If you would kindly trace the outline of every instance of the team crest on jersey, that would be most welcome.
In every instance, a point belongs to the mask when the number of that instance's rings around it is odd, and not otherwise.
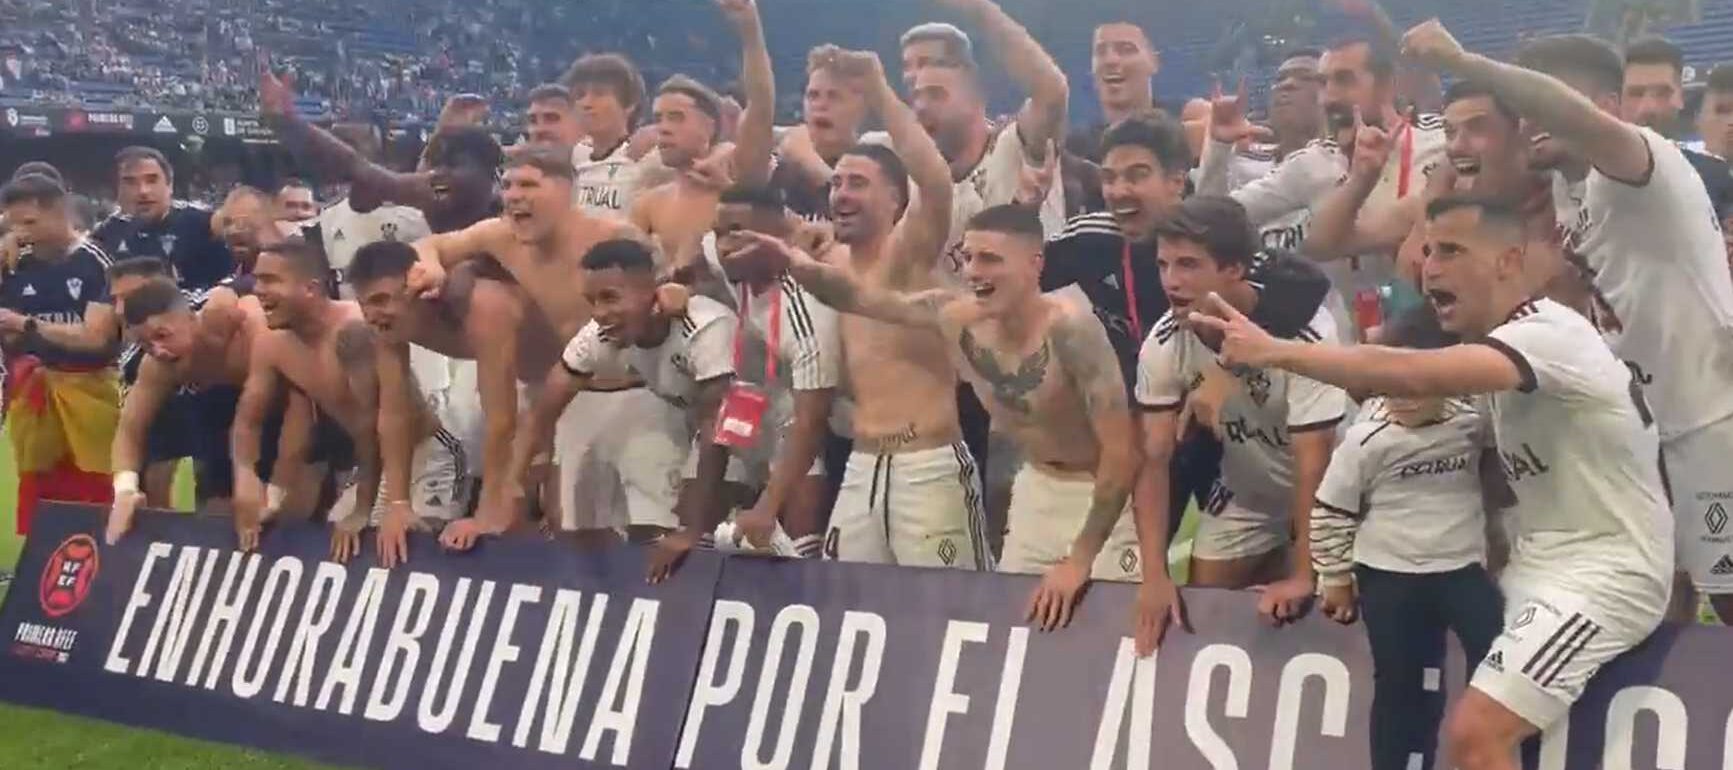
[[[342,243],[347,237],[341,229],[335,229],[331,238],[333,243]]]
[[[388,241],[398,241],[398,227],[396,223],[390,222],[382,224],[381,231],[382,237]]]
[[[161,236],[160,241],[163,255],[166,256],[172,253],[177,239],[177,236],[172,233],[168,233]]]
[[[70,278],[66,280],[66,286],[70,296],[74,299],[79,298],[83,284],[82,279],[78,278]]]
[[[32,284],[26,284],[21,291],[21,296],[26,297],[32,297],[37,295],[37,292]]]
[[[1259,369],[1253,369],[1241,374],[1241,378],[1246,386],[1249,398],[1260,408],[1264,406],[1269,398],[1272,386],[1270,378],[1266,371]]]

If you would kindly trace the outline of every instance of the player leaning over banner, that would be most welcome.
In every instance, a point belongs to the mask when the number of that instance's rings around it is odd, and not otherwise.
[[[253,351],[269,330],[259,300],[220,288],[196,305],[166,277],[149,278],[127,292],[123,313],[126,325],[143,350],[136,380],[125,395],[112,451],[115,498],[107,527],[106,540],[112,545],[127,532],[144,497],[139,488],[140,469],[145,466],[147,435],[165,429],[187,432],[199,469],[197,485],[201,512],[225,512],[230,508],[233,482],[229,436]],[[287,405],[267,432],[281,437],[262,448],[271,486],[282,491],[308,450],[314,418],[310,403],[300,391],[290,390]],[[185,398],[189,424],[165,425],[157,418],[172,398]],[[281,491],[267,502],[273,514],[280,506],[294,511],[298,505],[282,506]]]
[[[1515,750],[1524,739],[1562,719],[1601,666],[1644,640],[1658,625],[1667,605],[1673,566],[1672,529],[1659,467],[1657,434],[1631,371],[1608,350],[1591,323],[1551,300],[1529,300],[1523,275],[1524,221],[1521,213],[1499,201],[1452,195],[1429,204],[1425,287],[1445,329],[1471,341],[1435,351],[1300,343],[1271,338],[1218,295],[1207,297],[1193,323],[1224,335],[1220,354],[1226,364],[1278,368],[1360,392],[1412,397],[1488,395],[1503,466],[1517,501],[1507,518],[1512,558],[1500,578],[1507,602],[1506,625],[1450,717],[1447,735],[1454,764],[1464,770],[1516,770]]]
[[[26,175],[0,187],[0,206],[23,251],[15,265],[6,265],[0,279],[0,347],[5,357],[5,424],[15,452],[18,472],[17,531],[26,535],[38,500],[46,499],[107,504],[111,499],[108,450],[117,420],[118,382],[111,364],[119,336],[105,337],[94,347],[61,344],[95,336],[89,331],[114,325],[114,313],[104,273],[110,259],[98,245],[75,234],[67,207],[69,198],[59,183],[44,175]]]
[[[703,296],[692,297],[683,318],[671,318],[658,311],[655,261],[651,248],[639,240],[617,239],[600,242],[583,256],[583,287],[593,316],[569,342],[559,364],[551,369],[532,404],[526,427],[517,431],[504,484],[507,503],[520,509],[526,498],[524,481],[534,456],[552,443],[555,426],[574,397],[600,379],[599,374],[627,370],[641,378],[650,392],[680,410],[656,426],[640,420],[635,429],[652,434],[638,438],[622,462],[684,460],[694,454],[696,462],[687,461],[680,488],[640,491],[657,494],[663,511],[672,508],[679,527],[656,539],[650,562],[650,580],[665,580],[706,532],[712,532],[727,510],[722,489],[729,453],[714,435],[718,411],[733,394],[735,316],[722,304]],[[584,419],[603,419],[602,415],[584,414]]]
[[[1327,467],[1335,429],[1350,405],[1342,390],[1304,377],[1260,367],[1223,367],[1230,395],[1221,403],[1217,420],[1223,439],[1222,469],[1194,538],[1190,570],[1192,584],[1238,589],[1263,586],[1257,611],[1274,622],[1292,621],[1304,614],[1315,592],[1310,554],[1308,522],[1317,488]],[[1168,517],[1183,513],[1169,508],[1170,460],[1183,403],[1204,387],[1217,365],[1213,335],[1190,324],[1203,297],[1218,293],[1263,324],[1277,298],[1264,296],[1253,270],[1259,258],[1255,233],[1242,205],[1223,196],[1189,198],[1157,226],[1162,283],[1172,309],[1155,324],[1138,357],[1137,401],[1144,411],[1144,441],[1149,460],[1138,507],[1147,531],[1166,533]],[[1281,333],[1304,344],[1332,338],[1335,330],[1328,308],[1316,307],[1311,322]],[[1145,599],[1172,598],[1171,586],[1159,582]],[[1155,565],[1150,571],[1159,580],[1166,570]]]
[[[841,311],[941,334],[952,362],[982,399],[996,427],[1014,436],[1026,461],[1013,484],[1001,571],[1045,574],[1029,606],[1029,616],[1048,630],[1069,624],[1074,606],[1091,576],[1129,582],[1141,580],[1143,564],[1165,554],[1141,553],[1132,521],[1124,515],[1141,462],[1115,351],[1102,326],[1088,310],[1040,292],[1042,224],[1033,210],[1009,205],[986,208],[969,220],[962,242],[964,291],[933,289],[911,293],[870,287],[841,268],[825,264],[769,236],[751,234],[776,269],[785,269],[821,300]]]
[[[360,531],[368,522],[379,485],[380,465],[377,447],[378,385],[372,334],[355,303],[329,299],[330,272],[322,251],[296,237],[262,250],[254,270],[256,294],[269,330],[252,347],[247,374],[231,431],[236,531],[243,551],[257,547],[262,517],[268,511],[265,485],[256,471],[261,457],[262,429],[269,406],[286,384],[306,394],[321,413],[336,423],[348,441],[321,441],[312,454],[338,472],[349,471],[342,497],[333,507],[334,523],[332,557],[342,562],[357,552]]]

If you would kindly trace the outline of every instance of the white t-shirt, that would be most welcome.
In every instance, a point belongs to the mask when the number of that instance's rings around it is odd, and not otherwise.
[[[1229,372],[1238,382],[1219,412],[1223,436],[1222,483],[1241,507],[1268,515],[1289,511],[1293,469],[1290,435],[1292,431],[1325,429],[1338,423],[1348,411],[1349,400],[1344,390],[1277,369],[1240,368]],[[1205,366],[1218,358],[1194,333],[1181,327],[1170,311],[1157,322],[1139,353],[1136,398],[1142,407],[1155,410],[1178,409],[1185,395],[1201,382]],[[1309,342],[1335,338],[1334,322],[1327,311],[1321,308],[1300,337]]]
[[[304,224],[303,233],[316,232],[328,258],[341,298],[353,299],[354,291],[345,274],[361,247],[381,241],[412,243],[431,235],[431,230],[420,210],[405,206],[383,205],[365,213],[355,212],[347,197],[320,212],[318,216]],[[411,368],[423,395],[431,398],[447,389],[451,383],[451,359],[413,344],[410,351]]]
[[[594,148],[584,142],[573,148],[573,163],[575,174],[573,191],[574,205],[581,207],[588,214],[625,216],[636,194],[641,170],[639,163],[628,156],[629,141],[622,141],[611,153],[599,160],[593,159]]]
[[[403,206],[385,205],[365,213],[358,213],[351,206],[348,198],[344,198],[323,211],[307,225],[317,226],[322,244],[343,297],[352,299],[353,293],[344,276],[358,249],[369,244],[382,241],[414,242],[432,234],[430,228],[420,210]]]
[[[1022,172],[1031,163],[1018,133],[1018,123],[1012,122],[990,135],[988,146],[979,163],[960,181],[954,183],[950,232],[938,271],[953,283],[959,282],[963,261],[960,246],[967,222],[975,215],[989,207],[1012,203],[1021,184]],[[1066,220],[1063,176],[1056,166],[1053,182],[1039,212],[1045,236],[1052,237],[1063,229]],[[885,132],[874,132],[863,136],[861,141],[891,146],[890,137]]]
[[[1507,355],[1524,375],[1520,389],[1492,394],[1490,402],[1496,441],[1516,502],[1506,521],[1512,543],[1512,567],[1539,568],[1568,582],[1604,585],[1608,568],[1649,576],[1670,575],[1673,561],[1673,523],[1660,474],[1658,439],[1631,371],[1606,348],[1593,326],[1579,314],[1550,300],[1543,299],[1523,304],[1482,342]]]
[[[699,384],[734,373],[733,351],[736,317],[726,306],[707,297],[693,296],[689,301],[685,317],[670,321],[670,331],[661,344],[653,348],[621,347],[604,340],[598,323],[592,320],[569,342],[562,355],[562,362],[568,371],[580,377],[626,369],[638,376],[654,394],[683,409],[694,403]]]
[[[1486,547],[1479,467],[1482,448],[1490,444],[1480,415],[1466,401],[1448,401],[1440,421],[1410,429],[1393,421],[1379,398],[1364,404],[1360,419],[1348,428],[1334,452],[1316,497],[1319,504],[1362,521],[1353,545],[1354,561],[1376,569],[1405,573],[1442,573],[1484,561]]]
[[[1589,266],[1595,286],[1622,326],[1614,352],[1637,369],[1664,441],[1733,415],[1733,296],[1725,250],[1714,208],[1694,167],[1673,144],[1647,129],[1639,129],[1653,156],[1651,176],[1641,187],[1624,184],[1594,169],[1575,192],[1581,206],[1566,219],[1565,247]],[[1555,181],[1555,199],[1567,201],[1575,197],[1570,185]]]

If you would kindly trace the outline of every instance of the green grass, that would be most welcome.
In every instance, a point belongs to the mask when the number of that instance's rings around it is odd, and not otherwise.
[[[70,768],[98,770],[231,770],[314,770],[325,766],[287,757],[183,738],[162,732],[124,727],[106,722],[0,703],[0,766],[10,770],[60,770]],[[10,442],[0,439],[0,573],[13,571],[24,540],[14,534],[16,479]],[[192,509],[192,483],[189,466],[183,465],[176,479],[175,507],[185,510]],[[4,598],[8,587],[0,586],[0,599]]]

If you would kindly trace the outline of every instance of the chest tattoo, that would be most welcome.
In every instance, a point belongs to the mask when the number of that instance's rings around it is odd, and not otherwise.
[[[1003,368],[992,351],[981,346],[968,328],[961,331],[958,342],[961,351],[972,368],[990,385],[995,399],[1006,407],[1025,417],[1032,415],[1033,407],[1029,399],[1045,380],[1051,360],[1049,343],[1044,339],[1040,348],[1018,362],[1015,369]]]

